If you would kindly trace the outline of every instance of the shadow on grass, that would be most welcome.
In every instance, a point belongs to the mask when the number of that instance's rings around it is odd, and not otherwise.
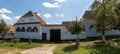
[[[91,47],[89,47],[90,51],[90,54],[119,54],[120,52],[120,46],[114,46],[108,45],[104,45],[100,42],[96,43],[96,42],[94,43],[96,44]]]
[[[63,50],[65,52],[69,52],[77,50],[79,48],[75,45],[68,45],[70,46],[66,46]]]

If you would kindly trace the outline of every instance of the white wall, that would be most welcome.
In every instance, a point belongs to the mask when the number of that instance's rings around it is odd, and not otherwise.
[[[20,38],[27,38],[31,37],[33,39],[41,39],[41,34],[42,36],[41,32],[42,34],[41,29],[41,25],[39,24],[26,24],[24,25],[15,25],[14,32],[15,32],[14,35]],[[17,27],[21,27],[19,28],[25,27],[26,30],[28,27],[34,28],[32,27],[36,26],[38,30],[38,32],[27,32],[25,29],[25,32],[16,32]]]
[[[64,27],[60,27],[55,29],[60,29],[61,31],[61,40],[71,40],[76,39],[77,36],[75,35],[73,35],[69,32],[65,32],[65,28]],[[42,30],[42,32],[47,33],[47,40],[50,40],[50,29],[54,29],[55,28],[47,27],[43,27]],[[82,32],[79,36],[80,39],[86,39],[86,35],[83,33]]]
[[[14,38],[14,35],[5,35],[5,39],[10,39]],[[0,37],[1,38],[2,38],[1,34]]]
[[[21,18],[16,22],[18,23],[22,23],[33,22],[39,22],[36,18],[32,17],[27,17],[29,18]]]
[[[92,37],[101,36],[101,33],[95,32],[93,28],[92,29],[88,28],[93,24],[87,24],[89,23],[85,24],[84,23],[86,34],[87,37]],[[120,31],[118,30],[109,30],[111,31],[107,31],[106,30],[105,35],[120,35]]]
[[[75,40],[77,36],[78,35],[74,35],[69,32],[66,32],[62,34],[61,39],[62,40]],[[80,33],[79,38],[80,39],[86,39],[86,34],[84,33]]]
[[[47,34],[47,40],[50,40],[50,28],[46,27],[42,27],[42,32]]]
[[[53,29],[60,29],[61,31],[61,40],[63,35],[64,37],[63,33],[64,31],[64,27],[43,27],[42,30],[42,32],[47,33],[47,40],[50,40],[50,30]]]

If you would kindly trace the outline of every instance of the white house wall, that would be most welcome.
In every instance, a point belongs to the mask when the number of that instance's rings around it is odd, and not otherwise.
[[[61,40],[75,40],[77,36],[78,35],[74,35],[69,32],[64,32],[61,37]],[[80,39],[86,39],[86,37],[85,33],[80,33],[79,38]]]
[[[33,39],[41,39],[41,32],[42,34],[41,29],[41,25],[39,24],[26,24],[24,25],[15,25],[14,32],[15,30],[15,34],[13,34],[17,37],[22,38],[27,38],[31,37]],[[26,29],[29,27],[34,28],[32,27],[37,27],[38,31],[39,32],[26,32]],[[22,28],[23,26],[25,28],[25,32],[16,32],[16,28],[18,27]]]
[[[61,31],[61,40],[72,40],[76,39],[77,36],[72,34],[69,32],[65,32],[65,28],[64,27],[60,27],[56,29],[60,29]],[[43,27],[42,30],[42,32],[47,33],[47,40],[50,40],[50,29],[54,29],[55,28],[47,27]],[[86,35],[83,33],[82,32],[79,36],[80,39],[86,39]]]
[[[42,32],[47,34],[47,40],[50,40],[50,28],[44,27],[42,28]]]
[[[89,27],[93,24],[84,24],[86,35],[88,37],[96,37],[102,35],[99,33],[94,31],[93,28],[91,28]]]
[[[18,23],[22,23],[33,22],[38,22],[38,20],[37,19],[33,17],[28,17],[30,18],[21,18],[16,22]]]
[[[89,37],[94,37],[101,36],[101,33],[95,32],[93,28],[91,30],[90,27],[92,24],[86,23],[88,24],[84,24],[85,29],[86,33],[86,36]],[[107,31],[106,30],[105,35],[120,35],[120,31],[118,30],[109,30],[111,31]]]

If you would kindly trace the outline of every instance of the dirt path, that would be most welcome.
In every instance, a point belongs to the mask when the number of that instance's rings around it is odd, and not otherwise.
[[[55,44],[46,44],[44,45],[42,46],[44,47],[37,47],[30,49],[22,51],[21,50],[21,54],[53,54],[53,50],[57,47],[56,46]]]

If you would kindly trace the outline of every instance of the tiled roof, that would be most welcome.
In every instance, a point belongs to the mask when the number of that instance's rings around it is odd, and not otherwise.
[[[39,21],[42,26],[46,26],[47,25],[44,21],[44,19],[43,21],[41,17],[37,15],[37,13],[30,11],[28,12],[20,18],[23,18],[34,17]]]
[[[63,24],[61,25],[65,26],[66,31],[70,31],[70,26],[72,21],[66,21],[61,23]]]
[[[83,16],[82,19],[83,23],[94,23],[94,19],[92,14],[91,11],[86,11]]]
[[[14,28],[13,25],[7,24],[7,26],[10,30],[8,31],[14,32]]]
[[[43,27],[65,27],[63,25],[59,24],[50,24],[46,26]]]

